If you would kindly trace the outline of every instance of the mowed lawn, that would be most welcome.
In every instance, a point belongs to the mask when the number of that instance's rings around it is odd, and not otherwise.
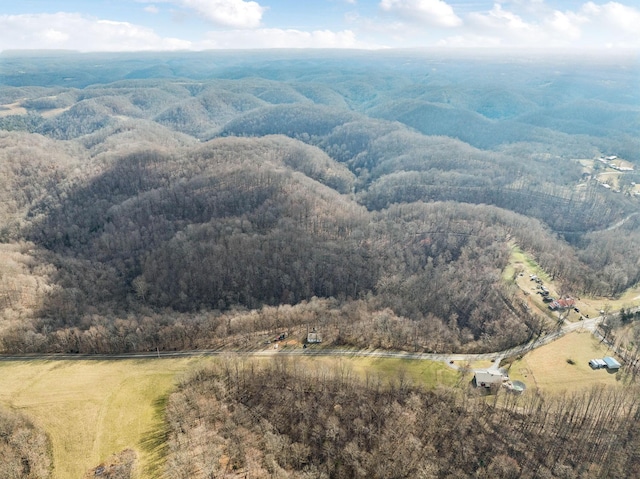
[[[614,387],[620,385],[616,374],[609,373],[606,369],[592,370],[588,363],[589,359],[600,358],[610,355],[615,357],[615,354],[588,332],[583,331],[571,333],[545,346],[539,348],[527,354],[520,360],[514,361],[509,370],[509,375],[512,380],[519,380],[524,382],[530,389],[537,388],[543,392],[555,393],[565,391],[575,391],[591,387],[597,383]],[[570,365],[569,360],[575,363]]]
[[[137,478],[153,478],[162,466],[161,435],[163,428],[163,402],[174,386],[177,377],[199,359],[159,359],[154,360],[72,361],[25,361],[0,363],[0,403],[21,411],[48,433],[52,441],[55,479],[79,479],[89,469],[98,465],[112,454],[130,448],[138,453]]]
[[[460,374],[454,369],[447,367],[444,363],[439,361],[392,358],[378,358],[351,356],[341,356],[337,357],[325,356],[305,357],[283,356],[279,360],[289,361],[289,367],[296,368],[303,368],[306,373],[323,377],[329,377],[336,374],[346,379],[352,378],[364,384],[378,384],[382,387],[395,387],[401,382],[406,386],[408,385],[434,389],[437,385],[445,385],[452,386],[458,384]],[[274,358],[257,358],[256,361],[261,362],[272,360]]]
[[[435,387],[439,384],[451,386],[455,384],[459,376],[457,372],[440,362],[424,360],[418,360],[387,358],[351,358],[347,362],[359,378],[365,382],[380,379],[383,384],[396,385],[400,382],[407,384],[431,388]]]

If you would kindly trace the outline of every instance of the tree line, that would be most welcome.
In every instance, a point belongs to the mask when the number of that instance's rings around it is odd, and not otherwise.
[[[346,366],[308,368],[283,358],[261,365],[239,358],[230,357],[214,366],[192,372],[169,398],[167,413],[169,452],[166,473],[171,478],[207,477],[222,474],[237,474],[252,478],[272,477],[305,478],[485,477],[490,478],[587,478],[632,477],[639,473],[637,451],[640,439],[637,429],[639,414],[637,396],[621,389],[596,388],[558,397],[548,397],[538,394],[514,395],[500,392],[488,400],[484,397],[443,387],[427,390],[413,385],[401,374],[388,382],[371,375],[360,379]]]
[[[0,407],[0,477],[14,479],[47,479],[51,477],[52,463],[50,441],[44,432],[35,426],[22,414]]]

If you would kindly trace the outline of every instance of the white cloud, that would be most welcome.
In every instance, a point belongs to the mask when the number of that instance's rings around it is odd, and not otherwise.
[[[322,30],[306,31],[291,29],[265,28],[252,30],[236,30],[214,31],[208,32],[206,40],[197,46],[198,48],[207,49],[241,49],[264,48],[360,48],[364,49],[379,48],[379,46],[366,44],[358,41],[354,32],[349,30],[339,31]]]
[[[455,27],[463,25],[462,19],[456,15],[452,7],[442,0],[381,0],[380,5],[382,11],[393,14],[406,21],[422,23],[432,26],[447,27]]]
[[[191,10],[195,12],[206,20],[218,26],[236,28],[234,29],[255,28],[260,26],[263,14],[268,8],[261,6],[257,1],[235,0],[135,0],[141,3],[168,3]]]
[[[520,16],[512,12],[503,9],[500,4],[494,4],[493,9],[486,14],[476,12],[469,14],[469,19],[471,23],[471,27],[500,35],[506,35],[524,38],[531,37],[534,33],[534,27],[521,18]]]
[[[155,14],[159,13],[159,8],[154,5],[150,5],[146,7],[145,6],[144,10],[149,13]]]
[[[610,2],[603,5],[598,5],[593,2],[588,2],[581,8],[580,13],[590,18],[591,21],[606,25],[611,28],[615,28],[619,29],[626,34],[632,34],[640,39],[640,10],[627,6],[617,2]]]
[[[564,35],[571,40],[579,40],[582,36],[582,32],[581,25],[587,21],[584,17],[571,12],[564,13],[559,11],[554,11],[552,15],[548,19],[546,23],[549,29],[560,35]]]
[[[185,6],[193,9],[201,14],[209,20],[218,25],[239,28],[255,28],[259,26],[264,12],[267,9],[254,1],[232,0],[181,0],[181,3]]]
[[[162,38],[149,28],[125,22],[117,22],[97,19],[76,13],[0,15],[0,50],[15,49],[67,49],[85,51],[131,51],[154,50],[173,50],[188,49],[192,47],[191,42],[173,38]]]
[[[618,46],[628,48],[640,48],[640,36],[637,29],[640,24],[640,11],[616,2],[610,2],[603,5],[598,5],[591,1],[582,5],[577,11],[561,11],[552,9],[541,0],[525,1],[515,0],[507,4],[516,11],[507,10],[497,2],[489,12],[472,12],[465,18],[466,32],[462,37],[455,38],[455,42],[459,43],[466,38],[471,47],[476,36],[493,37],[503,46],[544,48],[559,47],[603,48],[609,46]],[[524,16],[519,15],[520,10]]]

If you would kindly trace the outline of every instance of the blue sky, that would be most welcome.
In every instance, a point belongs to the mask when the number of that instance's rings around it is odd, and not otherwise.
[[[638,0],[603,1],[595,0],[266,0],[0,0],[0,50],[17,49],[68,49],[86,51],[199,50],[229,48],[405,48],[428,47],[457,48],[615,49],[640,50],[640,8]]]

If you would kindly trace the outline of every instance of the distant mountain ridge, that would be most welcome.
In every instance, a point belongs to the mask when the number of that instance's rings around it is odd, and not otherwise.
[[[238,308],[256,309],[337,300],[340,319],[360,317],[359,308],[395,315],[400,347],[432,348],[436,337],[450,350],[498,349],[526,340],[539,331],[539,321],[514,299],[503,276],[514,242],[561,282],[565,290],[581,294],[616,295],[640,281],[640,238],[636,169],[604,171],[598,156],[615,154],[630,165],[640,166],[640,137],[632,133],[640,121],[640,93],[627,90],[638,66],[610,61],[597,63],[543,59],[479,60],[422,53],[310,52],[207,52],[188,54],[64,54],[2,55],[6,74],[0,80],[0,236],[10,268],[0,291],[0,309],[8,319],[0,329],[4,349],[109,351],[184,344],[177,331],[200,313],[210,321]],[[96,330],[116,334],[116,316],[130,315],[131,341],[91,343]],[[342,328],[342,341],[362,341]],[[416,325],[412,347],[408,324]],[[145,315],[161,318],[141,325]]]

